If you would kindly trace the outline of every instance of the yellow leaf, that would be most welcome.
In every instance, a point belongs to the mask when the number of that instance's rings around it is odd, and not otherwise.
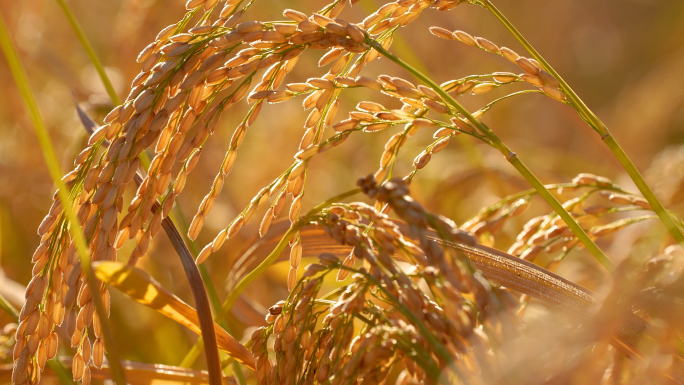
[[[130,361],[121,361],[122,365],[127,375],[127,380],[130,385],[157,385],[166,384],[197,385],[209,383],[209,377],[207,371],[202,371],[166,365],[141,363]],[[104,380],[111,379],[111,372],[106,362],[101,368],[97,368],[91,365],[91,374],[93,378]],[[11,363],[0,365],[0,384],[10,383],[13,366]],[[59,381],[53,370],[48,366],[45,370],[42,376],[43,380],[50,378],[54,383]],[[62,363],[70,373],[71,363],[71,359],[67,358],[61,358]],[[233,384],[228,378],[224,378],[224,383]]]
[[[197,314],[194,309],[163,287],[148,274],[140,269],[117,262],[100,261],[92,264],[97,278],[124,293],[137,302],[149,307],[200,335],[201,331]],[[251,353],[241,344],[218,325],[214,324],[215,331],[219,348],[254,371],[255,363]]]

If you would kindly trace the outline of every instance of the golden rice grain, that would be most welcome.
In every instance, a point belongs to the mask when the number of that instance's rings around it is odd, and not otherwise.
[[[270,103],[278,103],[286,101],[290,99],[294,96],[294,93],[290,91],[284,90],[286,91],[277,91],[267,97],[267,101]]]
[[[343,38],[347,37],[347,32],[346,27],[336,22],[331,22],[325,27],[327,31],[332,33],[333,34]]]
[[[289,259],[290,263],[290,266],[296,270],[299,266],[301,262],[302,254],[302,248],[301,241],[297,240],[291,247]]]
[[[389,127],[389,123],[376,123],[374,124],[370,124],[364,127],[363,131],[368,132],[375,132],[383,130]]]
[[[291,222],[296,222],[299,218],[300,213],[301,209],[301,201],[303,196],[299,195],[294,198],[290,208],[289,214],[289,218]]]
[[[357,43],[360,44],[364,43],[368,33],[356,24],[348,23],[345,27],[347,33],[352,40]]]
[[[91,146],[98,142],[104,137],[107,130],[107,126],[105,125],[100,127],[91,134],[88,141],[88,145]]]
[[[333,81],[327,79],[319,78],[311,78],[307,80],[307,83],[316,88],[321,89],[331,89],[335,88],[335,85]]]
[[[447,114],[451,111],[449,109],[444,103],[430,99],[426,99],[422,101],[424,105],[434,111],[441,114]]]
[[[502,83],[508,83],[516,81],[518,78],[518,76],[512,73],[506,72],[495,72],[491,75],[493,75],[493,79],[497,82]]]
[[[428,128],[432,128],[437,127],[437,124],[430,120],[422,118],[418,118],[413,120],[413,124],[422,127]]]
[[[29,359],[29,354],[28,347],[23,347],[20,351],[15,360],[13,368],[12,377],[12,383],[17,384],[21,384],[26,383],[26,376],[28,371]]]
[[[156,51],[159,47],[158,42],[152,42],[141,51],[138,56],[136,60],[138,63],[142,63],[149,59]],[[148,71],[144,71],[142,72],[146,72]]]
[[[510,48],[504,47],[500,47],[499,49],[499,53],[505,58],[512,63],[516,63],[518,59],[520,56],[512,50]]]
[[[653,210],[653,209],[649,202],[645,199],[640,197],[630,196],[630,201],[635,205],[647,210]]]
[[[295,159],[301,160],[305,160],[309,158],[318,152],[319,145],[313,145],[309,147],[303,150],[302,150],[295,154]]]
[[[206,261],[211,254],[212,252],[212,244],[207,244],[200,252],[195,260],[195,264],[199,266],[201,264]]]
[[[88,336],[86,335],[83,340],[81,348],[85,363],[86,364],[88,364],[90,360],[91,356],[91,346],[90,341]]]
[[[297,178],[305,171],[306,165],[303,161],[299,161],[290,172],[288,176],[288,181],[291,181]]]
[[[484,82],[476,85],[469,91],[474,95],[486,93],[496,88],[498,84],[494,83]]]
[[[429,28],[429,30],[432,34],[438,37],[450,40],[455,40],[456,38],[451,31],[448,30],[444,28],[436,26],[433,26]]]
[[[294,288],[296,284],[297,274],[297,269],[291,267],[288,274],[287,284],[288,290],[289,291],[291,292]]]
[[[91,381],[91,372],[89,364],[88,366],[85,366],[82,378],[81,379],[81,384],[84,385],[90,385]]]
[[[379,113],[385,111],[385,109],[382,105],[372,102],[364,101],[357,104],[357,109],[365,111]],[[353,117],[363,120],[373,120],[372,115],[355,112],[349,114],[355,116]],[[412,115],[406,115],[399,118],[408,118],[412,117]]]
[[[46,341],[46,357],[47,359],[51,359],[55,357],[57,352],[58,344],[58,336],[56,332],[52,331],[48,337]]]
[[[284,190],[279,193],[279,194],[275,199],[272,207],[274,208],[273,211],[273,216],[274,218],[280,215],[280,213],[285,206],[287,195],[285,190]]]
[[[245,219],[241,214],[240,216],[236,217],[231,224],[228,229],[226,234],[227,238],[231,238],[237,234],[242,227],[244,223]]]
[[[558,101],[565,101],[566,98],[564,93],[560,90],[556,88],[549,86],[544,85],[540,88],[546,95]]]
[[[382,90],[383,88],[382,84],[376,80],[362,76],[360,76],[355,78],[355,82],[360,85],[367,88],[375,90]]]
[[[528,83],[538,87],[544,86],[544,82],[540,77],[527,74],[522,74],[518,77]]]
[[[411,87],[411,88],[407,87],[399,86],[396,89],[396,93],[402,96],[407,98],[419,100],[420,99],[424,96],[421,92],[416,89]]]
[[[429,151],[430,154],[434,154],[439,152],[445,148],[448,144],[451,138],[452,137],[447,136],[438,141]]]
[[[460,41],[470,46],[477,47],[478,45],[475,39],[469,34],[463,31],[457,30],[453,32],[453,36]]]
[[[472,81],[468,81],[459,85],[452,91],[458,94],[462,94],[472,89],[477,83],[476,83]]]
[[[337,123],[332,126],[333,129],[338,132],[342,131],[355,129],[359,125],[359,121],[355,119],[347,119]]]
[[[614,203],[622,205],[629,205],[633,202],[632,201],[628,195],[616,193],[613,193],[608,195],[608,200]]]
[[[540,70],[539,73],[539,77],[543,80],[546,85],[556,88],[560,88],[560,84],[558,80],[552,75],[546,71],[544,70]]]
[[[205,219],[202,213],[198,213],[194,216],[188,231],[188,237],[193,240],[196,239],[199,234],[204,223],[204,219]]]
[[[84,367],[84,360],[82,355],[79,351],[74,357],[72,361],[72,372],[74,381],[78,381],[79,380],[83,377]]]
[[[425,167],[430,160],[431,156],[429,153],[423,152],[420,154],[414,159],[413,164],[417,169],[421,169]]]
[[[168,38],[169,41],[174,42],[181,42],[186,43],[193,39],[195,37],[190,33],[181,33],[172,36]]]
[[[97,369],[101,368],[103,363],[104,357],[104,342],[101,338],[97,338],[93,343],[92,356],[92,360],[93,364]]]
[[[538,76],[540,71],[538,67],[529,59],[524,57],[520,57],[516,60],[516,64],[524,71],[529,74],[534,76]]]
[[[479,37],[475,38],[475,39],[478,45],[482,48],[490,52],[494,53],[498,53],[500,48],[490,41],[486,39],[481,37]]]

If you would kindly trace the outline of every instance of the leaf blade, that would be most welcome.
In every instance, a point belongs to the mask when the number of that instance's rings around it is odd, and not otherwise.
[[[125,294],[135,301],[148,307],[184,326],[199,335],[201,334],[197,312],[189,305],[162,286],[147,273],[140,269],[117,262],[101,261],[93,264],[97,278]],[[219,348],[254,371],[255,363],[250,352],[233,337],[226,332],[218,325],[214,324],[218,344]]]

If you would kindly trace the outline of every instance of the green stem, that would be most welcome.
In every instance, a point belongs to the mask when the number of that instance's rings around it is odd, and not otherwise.
[[[264,273],[278,258],[288,244],[291,238],[302,228],[307,224],[311,216],[316,214],[324,208],[337,201],[361,192],[359,187],[336,196],[320,204],[309,211],[307,215],[291,226],[274,249],[264,261],[248,274],[238,283],[225,300],[218,314],[216,315],[214,320],[218,322],[228,314],[234,304],[246,287]],[[179,366],[184,367],[190,367],[195,361],[199,355],[203,345],[201,337],[185,356]]]
[[[457,141],[466,157],[472,164],[476,168],[482,173],[489,182],[501,195],[505,195],[505,189],[500,179],[495,176],[485,163],[484,158],[479,149],[475,146],[470,145],[467,136],[458,135],[454,138]],[[392,45],[400,57],[407,58],[418,71],[429,75],[429,71],[421,59],[411,47],[401,33],[394,33]],[[376,10],[371,4],[364,2],[359,3],[369,15]]]
[[[581,227],[564,208],[561,204],[529,169],[494,133],[490,128],[476,118],[450,95],[437,84],[407,63],[386,50],[378,43],[370,38],[365,41],[380,53],[406,70],[430,87],[455,109],[464,116],[482,133],[491,141],[492,146],[501,152],[516,169],[538,192],[564,221],[591,254],[608,270],[612,272],[614,268],[612,263],[603,252],[591,239]]]
[[[110,98],[115,106],[120,105],[121,102],[110,80],[107,75],[105,70],[93,48],[77,20],[64,0],[56,0],[62,9],[73,29],[76,35],[95,68]]]
[[[57,377],[58,377],[62,384],[67,385],[78,385],[72,380],[72,376],[69,370],[68,371],[62,363],[56,358],[47,361],[47,365],[52,369]]]
[[[58,189],[58,196],[63,205],[63,210],[70,224],[69,229],[88,283],[91,288],[99,288],[99,283],[96,279],[91,266],[87,243],[70,199],[69,192],[62,178],[62,173],[48,133],[29,85],[28,79],[7,31],[3,18],[0,15],[0,45],[8,63],[10,70],[19,90],[30,117],[50,174]],[[93,295],[92,297],[98,317],[101,321],[107,354],[112,372],[112,377],[117,385],[126,385],[125,376],[119,359],[111,330],[108,323],[108,318],[103,305],[101,296]]]
[[[121,101],[114,88],[103,66],[81,27],[68,6],[63,0],[56,0],[62,9],[91,62],[95,68],[112,102],[114,106],[120,105]],[[142,166],[146,169],[148,169],[150,164],[150,158],[146,151],[140,153],[139,157]]]
[[[240,385],[245,385],[247,384],[246,379],[243,373],[240,365],[239,362],[238,362],[234,360],[232,366],[233,364],[233,371],[235,376],[236,382]]]
[[[681,228],[679,228],[671,216],[650,188],[636,167],[625,152],[619,145],[613,136],[608,133],[607,136],[602,136],[603,142],[609,147],[644,197],[649,203],[669,232],[682,247],[684,247],[684,234]]]
[[[616,157],[644,197],[649,203],[667,229],[679,244],[684,247],[684,233],[678,226],[647,184],[638,170],[598,116],[590,109],[554,69],[534,48],[511,23],[494,5],[490,0],[482,0],[482,5],[493,14],[540,64],[543,68],[558,80],[563,91],[573,104],[579,113],[599,135]]]
[[[17,321],[19,314],[19,313],[9,301],[1,294],[0,295],[0,308],[4,310],[8,315],[12,317],[14,321]]]

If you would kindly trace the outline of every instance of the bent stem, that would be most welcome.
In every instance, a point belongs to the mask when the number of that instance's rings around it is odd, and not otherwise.
[[[598,116],[591,110],[587,106],[555,70],[534,48],[511,23],[494,5],[490,0],[481,0],[480,4],[494,15],[539,63],[542,67],[559,81],[562,89],[580,115],[600,136],[604,143],[608,146],[644,197],[649,203],[667,229],[679,244],[684,248],[684,234],[647,184],[638,170]]]
[[[366,39],[366,43],[383,55],[403,68],[422,81],[436,92],[457,111],[463,115],[491,141],[492,146],[501,152],[516,169],[537,191],[564,221],[588,251],[611,273],[614,269],[613,264],[561,204],[531,171],[496,135],[489,127],[476,118],[450,95],[442,89],[439,85],[404,61],[383,48],[379,43],[371,39]]]
[[[292,237],[308,223],[312,216],[316,214],[329,205],[340,200],[361,192],[359,187],[336,196],[320,204],[313,208],[302,218],[291,226],[283,236],[272,252],[253,270],[248,274],[238,283],[225,300],[219,312],[214,319],[217,323],[226,316],[245,288],[265,272],[277,259],[284,250]],[[190,367],[195,361],[199,355],[203,344],[201,337],[190,350],[181,362],[179,366],[184,367]]]
[[[19,90],[30,117],[50,174],[58,189],[58,195],[69,223],[69,228],[84,273],[89,287],[93,290],[99,286],[92,269],[87,244],[77,216],[73,208],[67,187],[62,179],[62,173],[44,122],[41,116],[29,85],[27,76],[10,39],[2,17],[0,15],[0,45],[8,63],[10,70]],[[126,379],[117,352],[116,346],[113,342],[113,335],[107,321],[108,317],[103,305],[101,296],[93,294],[92,299],[95,305],[95,309],[100,320],[108,358],[112,372],[112,377],[117,385],[126,385]]]

